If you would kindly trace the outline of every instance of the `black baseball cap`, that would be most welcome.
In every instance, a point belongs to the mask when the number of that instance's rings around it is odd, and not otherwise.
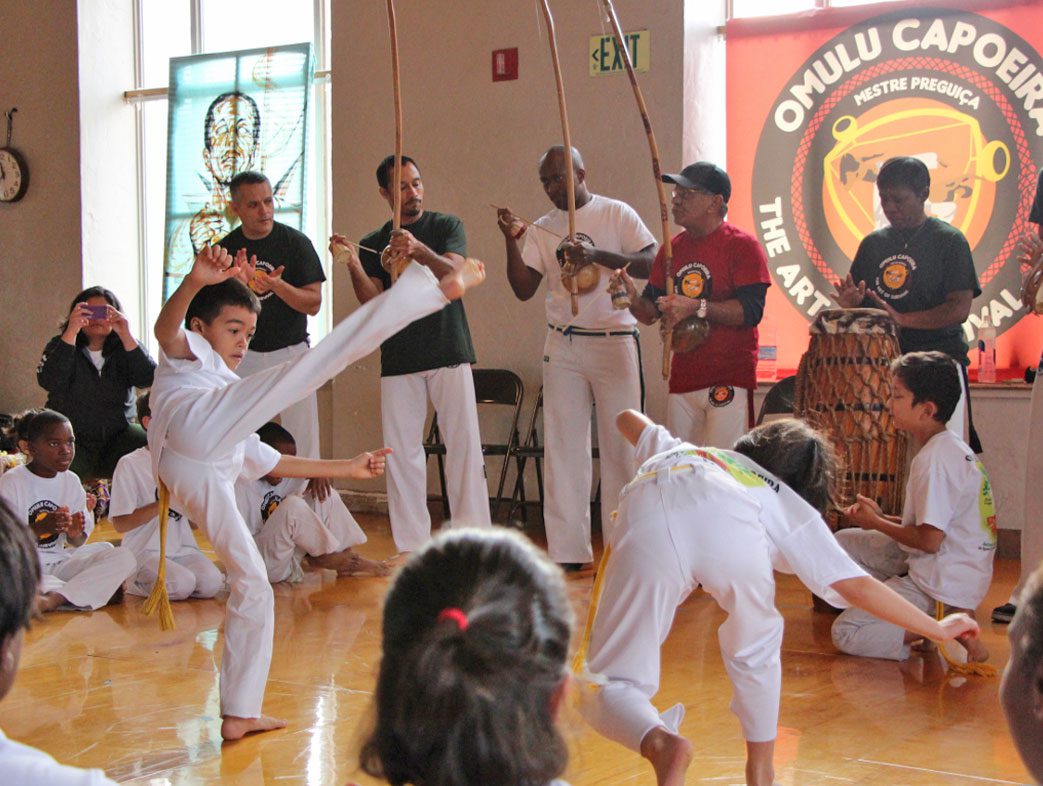
[[[731,190],[731,183],[728,174],[721,168],[710,162],[701,161],[685,167],[679,174],[662,174],[661,178],[663,182],[675,184],[685,188],[701,190],[717,195],[721,195],[725,203],[729,201]]]

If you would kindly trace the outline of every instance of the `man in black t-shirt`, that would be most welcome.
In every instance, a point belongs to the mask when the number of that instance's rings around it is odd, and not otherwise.
[[[325,278],[321,263],[313,245],[306,235],[274,220],[274,200],[270,182],[263,174],[249,171],[237,174],[230,182],[231,208],[242,224],[217,243],[231,253],[245,255],[255,273],[248,284],[261,300],[262,308],[249,349],[237,370],[239,376],[246,376],[286,361],[306,351],[309,345],[307,317],[318,313],[321,303],[321,288]],[[316,396],[312,393],[280,414],[281,423],[295,438],[299,455],[311,458],[320,458],[319,428]]]
[[[973,298],[981,293],[969,245],[962,232],[949,224],[926,214],[926,204],[930,191],[930,175],[926,165],[914,157],[889,158],[880,168],[876,181],[881,207],[890,225],[870,233],[862,240],[849,273],[837,288],[836,297],[841,306],[878,308],[886,311],[898,325],[901,352],[938,350],[949,354],[960,366],[963,379],[963,393],[948,427],[967,441],[977,454],[981,452],[981,445],[973,428],[966,375],[967,349],[962,326],[969,315]]]
[[[384,443],[393,450],[387,461],[388,505],[393,536],[400,554],[417,550],[430,538],[431,522],[427,507],[426,458],[423,447],[423,430],[429,397],[435,409],[446,446],[447,491],[454,525],[490,526],[491,522],[471,367],[475,356],[462,300],[450,302],[443,310],[414,322],[381,345],[382,424]],[[415,160],[402,156],[400,184],[392,185],[395,159],[390,155],[379,164],[376,175],[381,197],[394,209],[394,186],[401,190],[401,230],[392,233],[392,220],[362,238],[359,261],[347,257],[353,288],[362,304],[392,286],[391,276],[383,269],[378,252],[389,246],[394,257],[409,257],[439,277],[462,264],[466,254],[466,238],[459,218],[423,209],[424,186]],[[335,234],[330,246],[348,241]]]

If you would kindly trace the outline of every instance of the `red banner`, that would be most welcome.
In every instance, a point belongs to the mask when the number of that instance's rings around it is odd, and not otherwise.
[[[1027,221],[1043,156],[1043,17],[1038,2],[941,2],[932,7],[907,2],[852,9],[830,9],[787,17],[729,22],[727,29],[728,170],[734,184],[729,221],[756,232],[767,251],[774,284],[769,291],[764,326],[777,332],[779,369],[795,369],[808,343],[807,324],[821,309],[835,307],[831,297],[836,282],[847,273],[861,238],[886,223],[875,191],[875,172],[888,157],[911,154],[929,166],[932,183],[926,211],[960,228],[971,245],[983,295],[975,299],[964,332],[971,345],[985,313],[997,328],[997,364],[1017,376],[1038,362],[1043,341],[1043,321],[1026,313],[1018,298],[1023,271],[1017,262],[1016,239],[1024,232],[1038,229]]]

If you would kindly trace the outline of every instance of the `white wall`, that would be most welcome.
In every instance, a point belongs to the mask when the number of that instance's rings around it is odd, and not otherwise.
[[[17,106],[12,144],[27,158],[31,176],[28,194],[19,202],[0,206],[0,411],[12,412],[43,403],[46,394],[36,385],[35,369],[45,343],[57,330],[58,322],[66,316],[69,302],[81,288],[81,226],[79,113],[77,65],[77,4],[64,0],[0,2],[0,30],[4,33],[3,53],[0,57],[0,112]],[[0,128],[0,144],[6,143],[6,121]]]

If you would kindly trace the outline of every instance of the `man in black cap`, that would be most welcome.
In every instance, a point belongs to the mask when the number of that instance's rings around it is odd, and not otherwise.
[[[667,429],[679,438],[695,444],[728,448],[752,423],[752,405],[758,346],[757,325],[761,319],[770,278],[765,253],[755,237],[725,222],[732,187],[726,171],[709,162],[698,162],[684,168],[680,174],[662,174],[663,181],[674,184],[672,203],[673,220],[685,230],[672,238],[672,264],[669,273],[674,283],[673,294],[667,295],[664,249],[660,248],[645,289],[639,298],[625,273],[618,274],[632,292],[632,314],[645,325],[662,318],[662,330],[671,330],[680,321],[693,315],[710,323],[708,338],[693,351],[674,353],[669,382]]]

